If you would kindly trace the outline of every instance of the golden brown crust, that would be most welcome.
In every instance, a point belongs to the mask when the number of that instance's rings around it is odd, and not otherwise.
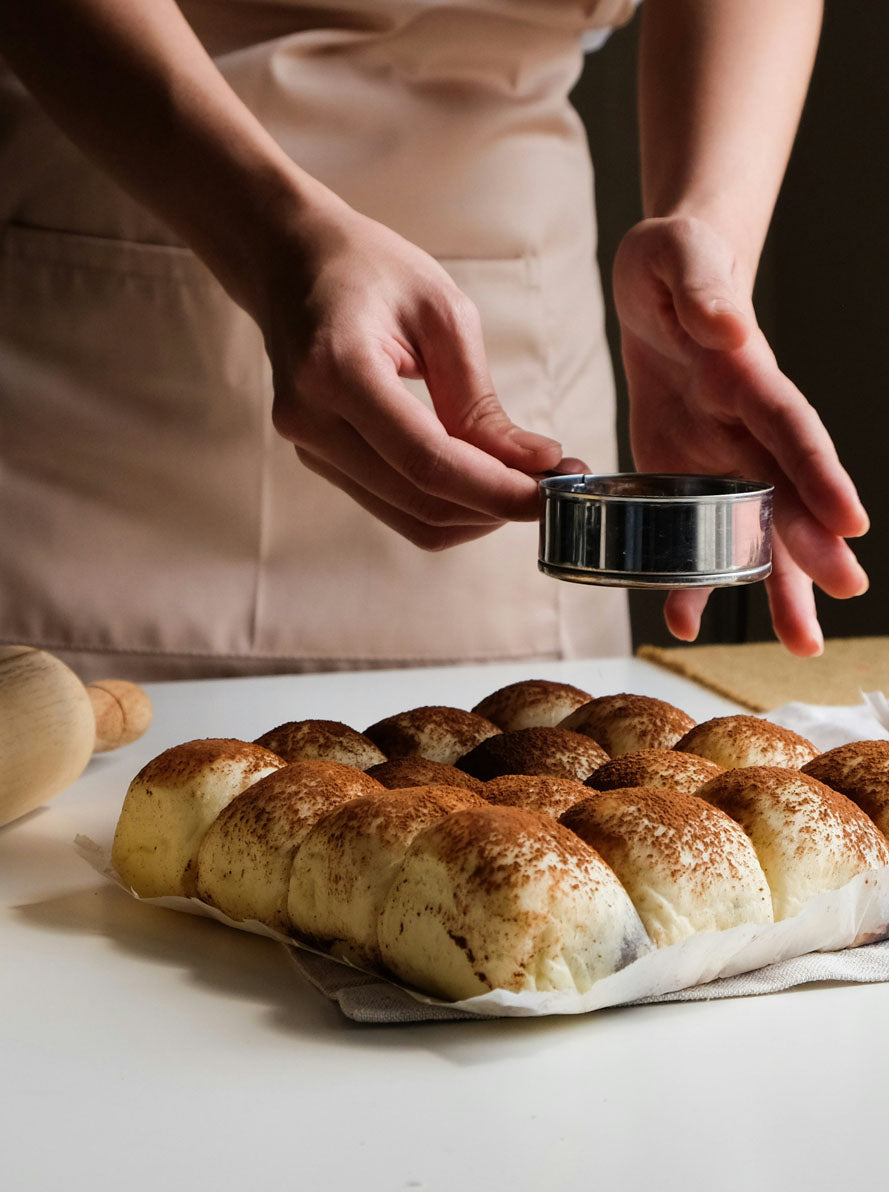
[[[576,802],[588,796],[588,789],[579,780],[533,775],[504,775],[479,784],[482,796],[492,804],[516,807],[549,815],[556,819]]]
[[[473,791],[479,794],[483,793],[483,783],[451,765],[435,762],[416,756],[391,760],[371,767],[366,772],[388,789],[434,785],[452,786]]]
[[[485,739],[500,732],[499,727],[487,720],[462,709],[444,706],[423,706],[382,719],[368,728],[365,733],[389,759],[418,755],[447,764],[451,763]]]
[[[274,752],[290,763],[305,759],[316,758],[337,761],[364,770],[385,760],[385,756],[369,738],[341,722],[318,719],[308,719],[300,721],[283,723],[256,739],[256,743]]]
[[[554,727],[573,710],[592,699],[590,694],[569,684],[540,679],[530,679],[507,685],[490,694],[472,709],[473,713],[485,717],[505,731],[528,727],[545,726]]]
[[[815,757],[818,751],[812,743],[797,733],[752,715],[740,714],[715,718],[697,725],[688,732],[673,746],[677,751],[699,755],[728,768],[757,766],[800,767]]]
[[[679,708],[656,698],[626,693],[595,698],[581,707],[561,722],[561,727],[590,736],[602,746],[611,758],[643,749],[670,748],[695,724],[694,720]]]
[[[604,750],[588,737],[557,727],[536,727],[500,734],[484,741],[456,762],[459,768],[485,781],[508,774],[526,774],[582,780],[607,759]]]
[[[147,763],[133,781],[150,786],[153,782],[177,786],[184,786],[202,776],[208,767],[223,765],[229,760],[243,766],[244,776],[267,769],[271,765],[282,767],[285,763],[281,757],[259,745],[235,739],[223,738],[209,738],[190,741],[168,749]]]
[[[677,790],[692,794],[703,784],[722,772],[722,767],[697,755],[683,753],[670,749],[649,749],[626,754],[610,760],[597,769],[586,781],[585,786],[598,790],[613,790],[635,787],[659,787]]]

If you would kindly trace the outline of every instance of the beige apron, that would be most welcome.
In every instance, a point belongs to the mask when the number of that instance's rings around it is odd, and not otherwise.
[[[517,658],[553,658],[624,653],[628,644],[624,593],[554,582],[536,571],[536,526],[523,523],[437,555],[420,552],[304,468],[270,426],[270,372],[257,328],[168,230],[120,192],[49,124],[15,80],[6,75],[0,94],[0,223],[4,227],[0,263],[0,640],[32,642],[61,654],[83,674],[154,678]],[[201,0],[183,7],[232,85],[295,160],[362,212],[384,222],[437,257],[480,309],[496,391],[515,422],[554,437],[598,471],[615,467],[612,383],[594,255],[591,174],[583,129],[566,96],[580,68],[582,32],[627,18],[633,0],[469,0],[461,6],[420,0],[322,0],[314,4]]]

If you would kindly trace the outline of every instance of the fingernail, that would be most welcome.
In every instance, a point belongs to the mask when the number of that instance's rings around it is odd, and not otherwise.
[[[859,568],[860,572],[860,578],[859,585],[854,594],[856,596],[863,596],[870,588],[869,577],[863,569]]]
[[[719,298],[711,301],[709,305],[710,312],[716,314],[726,314],[741,315],[741,311],[734,303],[727,299]]]
[[[549,451],[558,450],[561,456],[561,444],[552,438],[519,428],[515,428],[511,436],[514,442],[522,448],[532,451]]]

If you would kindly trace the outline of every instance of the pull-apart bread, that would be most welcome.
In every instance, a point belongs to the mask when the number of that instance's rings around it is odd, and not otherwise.
[[[555,727],[573,711],[591,699],[590,694],[568,684],[539,679],[516,682],[499,689],[484,699],[472,709],[473,713],[484,717],[496,724],[503,732],[532,727]]]
[[[722,771],[722,767],[701,757],[668,749],[648,749],[622,755],[603,764],[586,779],[585,786],[598,790],[612,790],[641,786],[665,788],[693,794],[703,785]]]
[[[204,837],[197,858],[197,895],[235,920],[255,919],[285,934],[289,929],[287,902],[292,862],[297,849],[318,818],[343,803],[384,789],[377,781],[351,765],[310,758],[274,771],[231,801],[221,812]]]
[[[256,743],[276,753],[289,763],[310,759],[319,759],[337,762],[365,770],[386,760],[385,756],[369,738],[341,722],[313,719],[283,723],[256,739]]]
[[[610,758],[645,749],[670,749],[696,722],[684,712],[667,702],[651,697],[622,693],[615,695],[598,697],[581,706],[562,721],[559,727],[587,735],[602,746]]]
[[[233,739],[194,740],[167,750],[147,764],[132,781],[126,795],[113,842],[112,861],[117,873],[141,897],[172,895],[193,896],[196,892],[196,864],[198,849],[207,830],[220,811],[240,792],[285,765],[282,759],[261,746]]]
[[[628,893],[652,941],[659,947],[673,945],[697,931],[726,929],[746,922],[767,923],[773,920],[768,882],[750,840],[732,818],[689,793],[668,789],[632,788],[595,793],[568,810],[559,821],[595,849],[614,871]]]
[[[799,768],[814,758],[818,752],[812,743],[797,733],[751,715],[740,714],[712,719],[695,726],[674,745],[677,751],[701,756],[727,769],[760,766]]]
[[[517,807],[549,815],[556,819],[571,806],[588,796],[589,790],[579,780],[535,775],[504,775],[481,784],[481,795],[492,804]]]
[[[701,788],[696,795],[724,811],[742,827],[753,844],[771,890],[775,921],[797,914],[813,896],[840,888],[859,874],[889,864],[889,845],[871,820],[851,800],[798,770],[761,766],[728,770]]]
[[[869,816],[884,835],[889,837],[889,740],[873,740],[856,742],[838,747],[821,754],[802,768],[802,772],[824,783],[853,801]]]
[[[382,902],[414,837],[425,828],[452,813],[470,806],[484,806],[483,800],[472,792],[453,787],[432,786],[384,791],[352,801],[322,816],[307,834],[293,862],[287,910],[295,935],[352,962],[375,967],[381,965],[376,931]]]
[[[608,758],[604,750],[588,737],[556,727],[533,727],[499,734],[484,741],[457,761],[458,768],[484,781],[509,774],[535,775],[583,780]]]
[[[367,728],[366,734],[390,760],[415,755],[440,763],[452,764],[482,741],[500,731],[498,727],[487,719],[461,709],[444,706],[424,706],[388,717]]]
[[[597,980],[622,968],[652,947],[627,893],[604,861],[578,837],[545,816],[513,808],[492,806],[455,812],[419,833],[414,839],[384,901],[377,931],[384,964],[403,981],[449,1000],[467,998],[496,988],[515,991],[587,990]]]
[[[435,762],[415,755],[389,761],[370,767],[366,772],[388,789],[400,789],[408,787],[435,785],[455,786],[481,793],[483,786],[482,782],[451,765]]]

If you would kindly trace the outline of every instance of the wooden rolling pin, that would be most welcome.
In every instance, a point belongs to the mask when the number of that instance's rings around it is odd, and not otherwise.
[[[152,718],[151,701],[139,686],[120,680],[102,680],[85,687],[73,671],[52,655],[28,646],[0,646],[0,827],[60,793],[78,777],[94,752],[103,752],[134,741],[145,732]]]

